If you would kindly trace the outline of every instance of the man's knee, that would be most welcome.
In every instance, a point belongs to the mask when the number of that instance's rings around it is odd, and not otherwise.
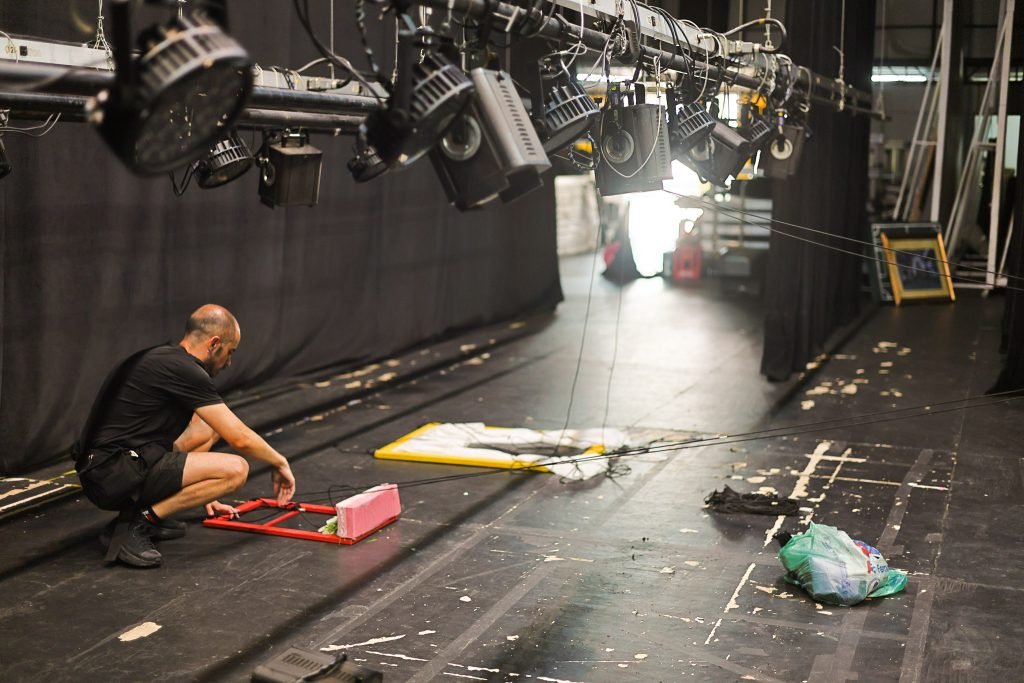
[[[226,473],[226,477],[232,485],[234,490],[241,488],[245,483],[247,479],[249,471],[249,464],[245,459],[239,456],[234,456],[227,462]]]

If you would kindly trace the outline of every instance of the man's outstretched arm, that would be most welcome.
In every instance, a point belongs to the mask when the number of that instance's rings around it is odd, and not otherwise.
[[[270,446],[262,437],[247,426],[223,403],[200,407],[196,411],[200,418],[225,440],[232,448],[245,456],[267,463],[274,468],[272,475],[275,495],[279,503],[286,502],[292,498],[295,490],[295,480],[286,458]]]

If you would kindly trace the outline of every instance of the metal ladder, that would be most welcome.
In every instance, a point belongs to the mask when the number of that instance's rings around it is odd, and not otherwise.
[[[945,23],[938,35],[935,51],[927,77],[927,83],[922,100],[923,105],[919,111],[900,189],[893,213],[893,221],[898,222],[912,222],[920,220],[922,195],[926,190],[930,167],[934,168],[933,164],[937,142],[937,131],[938,105],[940,87],[935,87],[935,72],[948,28]]]
[[[984,263],[985,283],[956,283],[957,287],[990,289],[1006,285],[1006,277],[997,273],[1002,273],[1006,262],[1010,240],[1008,234],[1001,257],[997,254],[1000,211],[1002,203],[1003,186],[1002,173],[1004,165],[1008,90],[1013,21],[1015,0],[1004,0],[1004,11],[987,84],[976,119],[976,124],[946,231],[944,235],[950,262],[957,254],[968,212],[967,207],[977,198],[984,151],[995,151],[987,252]],[[984,141],[992,116],[996,117],[996,142]],[[1012,232],[1012,219],[1009,226]]]

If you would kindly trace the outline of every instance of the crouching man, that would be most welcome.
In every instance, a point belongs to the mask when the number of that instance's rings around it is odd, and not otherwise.
[[[117,560],[136,567],[156,567],[163,560],[153,541],[183,537],[187,525],[171,518],[173,514],[206,504],[207,514],[234,512],[232,507],[217,502],[216,498],[239,489],[246,481],[249,469],[247,460],[237,455],[208,451],[222,437],[236,452],[271,465],[274,494],[280,503],[292,499],[296,483],[287,460],[245,424],[224,404],[211,379],[231,364],[231,358],[240,341],[240,327],[232,314],[222,307],[210,304],[198,308],[188,319],[183,340],[134,353],[113,370],[100,390],[73,454],[84,493],[99,508],[120,511],[99,538],[108,548],[107,561]]]

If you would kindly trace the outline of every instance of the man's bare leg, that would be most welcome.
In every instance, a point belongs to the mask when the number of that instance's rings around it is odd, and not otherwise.
[[[212,452],[189,452],[185,464],[181,490],[169,497],[152,505],[152,510],[161,518],[214,501],[219,497],[237,490],[243,486],[248,476],[249,466],[245,459],[236,455]]]
[[[208,425],[198,415],[194,414],[191,421],[183,433],[174,441],[174,450],[185,453],[200,452],[209,452],[220,439],[220,435]]]

